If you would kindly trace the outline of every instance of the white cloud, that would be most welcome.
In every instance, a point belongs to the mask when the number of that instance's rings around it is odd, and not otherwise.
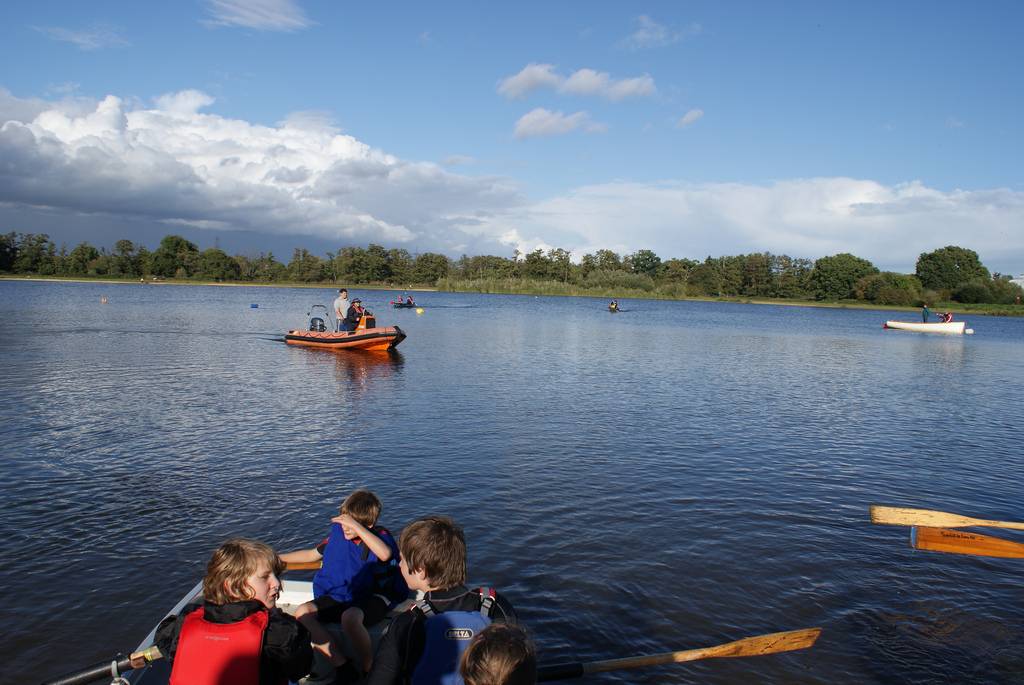
[[[299,113],[274,126],[262,126],[208,112],[216,104],[204,93],[191,90],[160,97],[150,107],[109,95],[99,102],[21,100],[0,89],[0,207],[17,207],[23,214],[60,212],[66,225],[106,216],[128,222],[323,238],[342,246],[378,243],[453,254],[509,254],[513,246],[527,253],[539,246],[558,246],[579,254],[607,248],[623,254],[650,248],[664,258],[716,256],[764,251],[811,259],[848,251],[885,268],[912,271],[918,254],[951,244],[973,248],[994,271],[1020,273],[1024,250],[1018,239],[1024,220],[1024,191],[1005,189],[943,191],[915,182],[887,186],[869,179],[821,178],[783,180],[773,183],[607,183],[584,186],[540,201],[527,202],[509,179],[460,175],[435,164],[403,160],[337,131],[323,114]],[[534,136],[600,129],[584,112],[569,114],[536,109],[523,128]],[[19,221],[18,230],[37,233],[30,221]]]
[[[676,128],[684,128],[694,123],[704,116],[704,112],[700,109],[691,109],[684,114],[676,123]]]
[[[33,27],[39,32],[56,41],[71,43],[80,49],[86,51],[91,51],[111,47],[122,47],[130,44],[121,36],[118,28],[103,24],[97,24],[81,29],[72,29],[61,27]]]
[[[246,230],[264,233],[309,235],[345,243],[428,244],[435,251],[470,242],[460,228],[487,220],[492,213],[523,203],[516,187],[502,178],[458,176],[434,164],[404,161],[336,131],[322,113],[297,113],[273,128],[203,112],[215,102],[205,93],[191,90],[159,96],[151,108],[131,106],[111,95],[87,107],[19,100],[0,90],[0,113],[17,112],[17,117],[4,117],[0,132],[0,204],[57,209],[69,214],[135,217],[161,223],[222,230]]]
[[[516,138],[544,137],[549,136],[562,135],[578,129],[582,129],[587,132],[604,132],[608,128],[603,124],[591,121],[588,114],[582,111],[567,115],[559,111],[553,112],[543,108],[537,108],[524,115],[516,122],[514,133]]]
[[[696,36],[704,30],[700,24],[692,23],[680,31],[658,23],[646,15],[640,15],[634,21],[637,27],[633,32],[619,43],[620,47],[631,50],[666,47],[686,38]]]
[[[567,77],[556,73],[554,65],[531,63],[516,74],[500,81],[497,89],[500,94],[510,99],[518,99],[535,90],[546,88],[554,90],[562,94],[581,96],[599,96],[616,102],[629,97],[641,97],[653,95],[656,91],[654,80],[648,75],[623,79],[613,79],[610,74],[587,68],[579,69]]]
[[[294,0],[206,0],[207,10],[211,18],[207,23],[214,26],[237,26],[259,30],[291,32],[306,28],[312,24]]]
[[[520,98],[532,91],[541,88],[557,88],[565,79],[554,73],[555,66],[548,64],[542,64],[530,63],[518,73],[499,82],[498,89],[499,94],[511,99]]]
[[[912,272],[918,255],[952,243],[974,249],[994,270],[1015,271],[1024,260],[1024,247],[1009,241],[1024,223],[1024,192],[1002,189],[979,191],[940,191],[916,182],[887,186],[868,180],[841,178],[793,179],[766,185],[733,183],[691,184],[676,182],[652,183],[609,183],[582,187],[565,194],[499,216],[481,228],[526,253],[542,244],[553,244],[570,250],[577,256],[600,249],[611,249],[623,254],[650,248],[663,257],[699,258],[763,251],[813,259],[846,251],[873,261],[880,268]]]

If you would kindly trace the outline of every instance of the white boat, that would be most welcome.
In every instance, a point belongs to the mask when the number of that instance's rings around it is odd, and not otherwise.
[[[944,322],[930,322],[932,323],[918,322],[894,321],[885,321],[884,328],[930,333],[936,333],[956,335],[967,334],[973,334],[973,329],[966,329],[966,323],[962,321]]]
[[[118,673],[128,685],[167,685],[170,674],[170,663],[159,656],[141,669],[131,669],[127,658],[84,670],[47,683],[44,685],[83,685],[94,682],[113,683],[111,667],[115,667]],[[307,581],[282,580],[282,587],[276,606],[291,615],[302,604],[313,600],[312,582]],[[333,669],[318,652],[314,652],[313,673],[300,681],[301,685],[327,685],[333,681]],[[166,615],[178,614],[189,604],[201,603],[202,599],[202,582],[198,582]],[[410,607],[411,599],[392,609],[387,619],[369,629],[374,650],[390,618]],[[153,643],[156,630],[155,626],[136,649],[132,656],[141,656]],[[328,629],[334,634],[342,649],[351,655],[351,649],[340,630],[340,626],[329,625]]]

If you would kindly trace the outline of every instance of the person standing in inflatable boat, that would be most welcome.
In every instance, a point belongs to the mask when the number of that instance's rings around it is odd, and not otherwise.
[[[430,516],[413,522],[402,531],[399,543],[401,572],[409,588],[425,594],[411,609],[395,617],[382,638],[366,685],[378,685],[462,683],[459,668],[460,657],[475,635],[493,622],[516,624],[517,618],[510,603],[489,587],[471,590],[466,587],[466,545],[463,531],[450,517]]]
[[[281,586],[279,576],[285,566],[272,548],[260,542],[237,538],[225,542],[211,557],[203,583],[203,605],[188,605],[181,614],[167,617],[157,627],[154,643],[172,663],[169,685],[216,685],[239,684],[280,685],[289,681],[297,681],[310,672],[313,655],[309,632],[294,619],[275,607]]]

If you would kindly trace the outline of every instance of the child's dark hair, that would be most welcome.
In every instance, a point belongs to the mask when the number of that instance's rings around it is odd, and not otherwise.
[[[410,524],[402,531],[399,544],[401,556],[410,571],[423,571],[431,585],[438,589],[447,589],[464,583],[466,578],[466,544],[463,530],[451,518],[443,516],[427,516]]]
[[[214,553],[209,561],[203,583],[203,594],[206,601],[219,605],[237,601],[252,599],[252,593],[247,584],[247,579],[257,571],[261,562],[266,563],[268,569],[279,577],[285,566],[273,549],[264,543],[244,538],[234,538],[223,543]]]
[[[466,685],[533,685],[536,681],[536,659],[535,648],[524,630],[518,626],[496,623],[488,626],[474,637],[462,657],[460,664],[460,673]]]
[[[364,489],[360,489],[353,492],[344,500],[339,509],[339,513],[347,514],[365,527],[370,528],[376,524],[381,512],[382,505],[378,497],[371,491]]]

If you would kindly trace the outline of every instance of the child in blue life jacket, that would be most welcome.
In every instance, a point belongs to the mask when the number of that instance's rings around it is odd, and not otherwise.
[[[309,630],[314,646],[336,667],[336,683],[355,682],[371,668],[373,660],[371,638],[366,628],[384,620],[391,608],[408,597],[409,590],[398,568],[398,545],[386,529],[376,526],[382,506],[378,497],[368,490],[360,489],[350,494],[339,507],[339,515],[333,518],[329,536],[314,548],[287,553],[280,557],[287,562],[323,561],[313,580],[314,600],[300,606],[294,615]],[[355,663],[350,662],[322,624],[340,621],[342,630],[354,650]]]
[[[203,604],[186,606],[180,615],[166,617],[157,628],[154,643],[172,663],[169,685],[276,685],[304,677],[310,670],[313,656],[309,633],[295,619],[275,607],[281,586],[279,577],[284,565],[272,549],[261,542],[237,538],[225,542],[211,557],[203,583]]]
[[[430,516],[415,521],[404,529],[400,538],[400,570],[409,588],[425,594],[411,609],[395,617],[384,633],[367,681],[368,685],[457,685],[463,682],[459,672],[459,659],[474,636],[493,622],[516,624],[516,616],[512,606],[489,587],[471,590],[466,587],[466,545],[463,531],[451,518],[440,516]]]
[[[460,673],[466,685],[535,685],[537,673],[535,648],[524,630],[517,626],[494,623],[485,628],[473,638],[463,655],[460,664]]]

